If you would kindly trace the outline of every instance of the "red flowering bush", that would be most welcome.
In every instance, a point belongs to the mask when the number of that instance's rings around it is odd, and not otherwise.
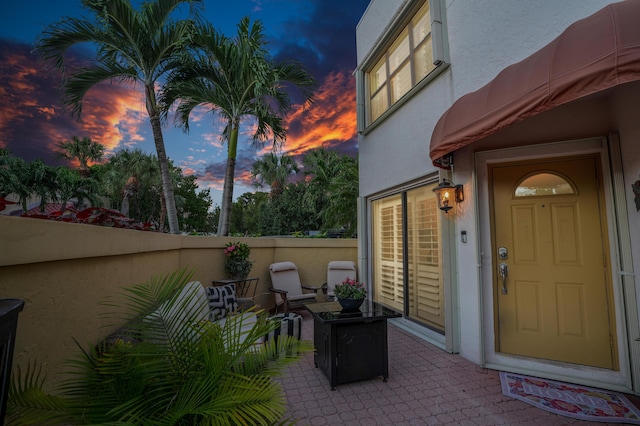
[[[78,212],[74,209],[68,208],[63,212],[58,211],[48,214],[44,213],[34,214],[22,214],[21,217],[43,219],[67,222],[72,223],[80,223],[110,227],[148,231],[155,231],[155,225],[151,223],[145,223],[137,222],[133,219],[126,217],[120,211],[98,207],[90,207]]]

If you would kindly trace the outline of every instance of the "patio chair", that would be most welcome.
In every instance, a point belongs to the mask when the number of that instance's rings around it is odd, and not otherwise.
[[[335,285],[340,283],[347,278],[357,280],[356,264],[352,261],[330,261],[327,270],[327,282],[322,286],[323,292],[327,295],[327,300],[335,300],[334,291]]]
[[[248,277],[250,278],[213,280],[212,283],[213,286],[221,286],[231,284],[235,285],[236,300],[238,304],[239,309],[243,310],[255,306],[256,292],[258,286],[259,278],[257,277]]]
[[[272,284],[270,291],[275,293],[276,307],[276,313],[280,306],[283,306],[285,314],[292,310],[302,308],[304,303],[313,303],[316,299],[316,294],[320,287],[314,287],[302,285],[299,276],[297,267],[293,262],[285,261],[271,264],[269,268]],[[313,291],[310,293],[305,293],[303,289]]]

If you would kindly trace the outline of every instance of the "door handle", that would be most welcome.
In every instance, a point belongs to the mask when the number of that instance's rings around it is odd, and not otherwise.
[[[506,263],[501,263],[499,266],[499,275],[501,276],[502,280],[502,286],[501,293],[503,294],[507,294],[506,279],[508,275],[508,267]]]

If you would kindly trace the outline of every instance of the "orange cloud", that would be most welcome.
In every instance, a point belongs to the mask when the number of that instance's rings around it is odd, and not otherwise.
[[[95,87],[86,94],[80,124],[82,129],[94,140],[103,144],[107,152],[111,152],[121,145],[131,148],[145,139],[141,134],[141,127],[149,122],[145,106],[144,94],[141,88],[134,85],[111,84],[105,83]]]
[[[31,53],[28,45],[3,41],[0,45],[0,55],[3,59],[3,65],[0,69],[0,144],[10,149],[16,155],[29,160],[41,158],[48,162],[54,162],[53,155],[59,142],[69,140],[74,136],[89,137],[96,142],[104,144],[107,152],[112,152],[118,145],[130,146],[144,140],[144,130],[149,133],[148,119],[145,107],[143,91],[138,87],[119,84],[101,84],[93,88],[85,95],[80,122],[75,121],[61,103],[61,94],[59,89],[61,80],[59,74],[45,69]]]
[[[296,106],[293,111],[287,118],[287,140],[282,149],[292,156],[302,156],[309,150],[321,147],[329,148],[349,143],[346,152],[353,148],[353,143],[356,138],[356,114],[355,81],[348,72],[337,72],[329,75],[316,92],[314,104],[305,112],[301,106]],[[253,180],[251,176],[251,168],[257,158],[272,151],[272,145],[268,142],[256,152],[250,148],[251,139],[257,127],[255,119],[246,119],[241,126],[241,138],[235,172],[235,182],[238,188],[253,188]],[[200,185],[216,190],[222,190],[226,156],[220,156],[221,161],[215,162],[208,158],[208,165],[202,173],[196,173]],[[205,135],[211,140],[219,138],[219,133],[214,132]]]
[[[291,155],[300,155],[309,150],[352,140],[356,135],[356,106],[355,83],[353,77],[345,72],[336,72],[328,75],[315,95],[315,101],[306,113],[300,106],[288,117],[287,123],[289,128],[285,150]]]

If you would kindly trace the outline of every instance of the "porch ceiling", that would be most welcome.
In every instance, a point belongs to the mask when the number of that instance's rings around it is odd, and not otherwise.
[[[445,157],[456,150],[487,137],[516,123],[576,100],[599,93],[626,83],[640,80],[640,0],[628,0],[618,3],[610,4],[596,13],[571,25],[552,42],[522,61],[506,68],[485,86],[460,98],[445,112],[436,125],[431,138],[430,156],[435,166],[449,168]]]

